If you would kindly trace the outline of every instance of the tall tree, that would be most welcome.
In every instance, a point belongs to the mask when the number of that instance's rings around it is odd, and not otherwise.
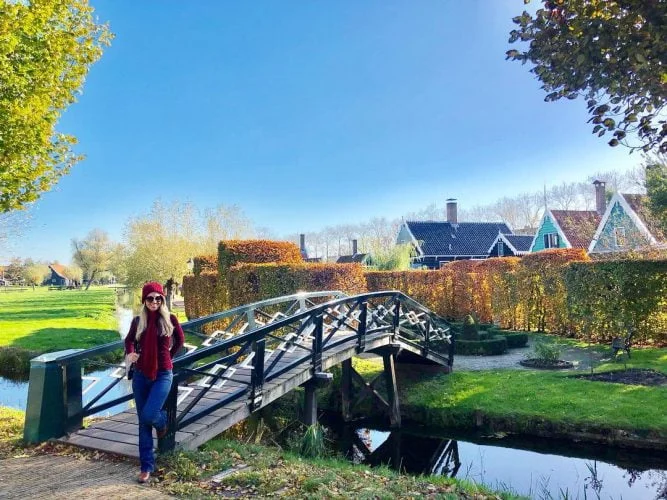
[[[667,234],[667,162],[663,162],[657,161],[646,165],[646,189],[649,200],[649,206],[651,211],[656,218],[660,220],[663,231]]]
[[[518,28],[511,31],[509,43],[527,43],[526,50],[507,50],[507,59],[533,64],[531,71],[539,78],[546,93],[545,101],[582,97],[586,99],[594,133],[603,136],[609,131],[613,136],[608,145],[615,146],[621,143],[635,150],[667,152],[667,123],[663,111],[667,102],[667,70],[665,58],[667,50],[667,4],[664,0],[540,0],[541,6],[534,14],[525,11],[513,19]],[[634,134],[639,139],[639,143],[631,141]]]
[[[76,98],[82,87],[89,68],[101,55],[103,47],[109,43],[111,36],[107,26],[96,23],[87,0],[46,0],[12,1],[2,0],[0,4],[0,213],[23,208],[53,186],[81,158],[71,150],[76,141],[73,136],[60,133],[55,128],[61,114]]]
[[[88,289],[98,273],[108,270],[110,260],[112,256],[113,243],[105,231],[98,229],[92,229],[85,238],[80,240],[76,239],[72,239],[73,259],[74,263],[79,266],[88,280],[86,290]]]

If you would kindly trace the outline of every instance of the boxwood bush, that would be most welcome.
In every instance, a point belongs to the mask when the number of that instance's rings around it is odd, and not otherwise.
[[[464,340],[460,338],[456,338],[455,345],[455,354],[466,355],[499,355],[504,353],[507,349],[507,339],[501,335],[482,340]]]
[[[498,333],[506,338],[508,348],[517,348],[526,346],[528,341],[528,335],[526,332],[522,332],[505,330],[498,331]]]

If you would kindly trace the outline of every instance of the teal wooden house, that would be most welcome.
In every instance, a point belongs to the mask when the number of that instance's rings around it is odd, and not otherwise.
[[[529,252],[536,252],[547,249],[562,248],[580,248],[587,249],[591,241],[600,220],[600,216],[597,211],[563,210],[547,210],[544,215],[532,242]]]
[[[667,242],[658,222],[652,216],[647,207],[646,196],[635,194],[628,194],[616,193],[610,201],[599,225],[588,248],[588,253],[597,254],[635,250],[651,247],[667,247]]]

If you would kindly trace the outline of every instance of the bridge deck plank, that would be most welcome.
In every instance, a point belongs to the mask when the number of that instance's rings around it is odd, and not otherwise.
[[[78,446],[96,449],[107,452],[138,457],[137,439],[138,429],[136,413],[135,409],[129,409],[108,418],[97,420],[87,428],[73,433],[59,441]],[[190,424],[176,434],[176,448],[193,449],[211,439],[236,423],[246,418],[250,413],[247,396],[231,402]],[[298,364],[278,376],[266,381],[263,387],[262,408],[310,379],[312,375],[310,364]],[[236,365],[231,376],[234,380],[227,379],[221,386],[210,387],[191,411],[195,413],[211,407],[223,398],[241,389],[249,389],[251,371],[247,366]],[[341,330],[331,337],[322,355],[322,369],[326,370],[357,354],[357,336],[352,332]],[[309,360],[310,356],[307,350],[296,348],[292,351],[283,352],[282,356],[272,369],[271,373],[277,373],[299,360]],[[389,332],[379,332],[366,335],[364,346],[367,351],[388,345],[392,341]],[[179,404],[180,410],[207,388],[195,383],[186,387],[192,391]],[[268,368],[280,351],[274,350],[265,360],[265,367]],[[309,349],[312,345],[312,339],[307,339],[303,346]],[[341,343],[333,347],[329,344],[340,341]]]

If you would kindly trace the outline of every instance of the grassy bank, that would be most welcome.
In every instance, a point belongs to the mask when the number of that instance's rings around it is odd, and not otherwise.
[[[119,339],[116,329],[117,322],[114,316],[115,304],[115,293],[113,289],[101,287],[85,290],[57,290],[49,291],[47,287],[39,287],[34,290],[28,289],[22,292],[6,293],[0,294],[0,346],[9,346],[42,352],[54,351],[69,348],[84,348]]]
[[[577,377],[583,373],[529,370],[460,371],[449,374],[420,374],[415,370],[399,370],[399,385],[402,416],[428,426],[470,428],[479,426],[494,430],[511,431],[541,435],[560,434],[596,435],[610,442],[639,445],[643,441],[667,442],[667,386],[628,385],[585,380]],[[667,374],[667,349],[639,349],[634,351],[626,367],[652,369]],[[360,360],[354,367],[366,378],[371,378],[382,370],[382,361]],[[624,363],[602,363],[595,368],[596,372],[624,369]]]
[[[153,487],[182,498],[256,497],[319,498],[390,499],[398,498],[489,499],[510,499],[518,497],[506,492],[495,493],[483,486],[449,478],[400,475],[386,468],[370,468],[335,459],[306,459],[278,448],[246,444],[226,439],[218,439],[209,442],[198,451],[177,453],[160,457]],[[0,407],[0,460],[36,453],[74,454],[99,459],[99,454],[47,443],[42,445],[24,448],[21,443],[24,412]],[[221,479],[213,480],[214,476],[225,470],[234,472]]]
[[[15,292],[5,292],[0,294],[0,376],[26,376],[29,368],[29,360],[38,354],[72,348],[87,348],[120,339],[117,332],[117,321],[114,314],[116,295],[113,289],[102,287],[91,288],[90,290],[55,290],[49,291],[47,286]]]

